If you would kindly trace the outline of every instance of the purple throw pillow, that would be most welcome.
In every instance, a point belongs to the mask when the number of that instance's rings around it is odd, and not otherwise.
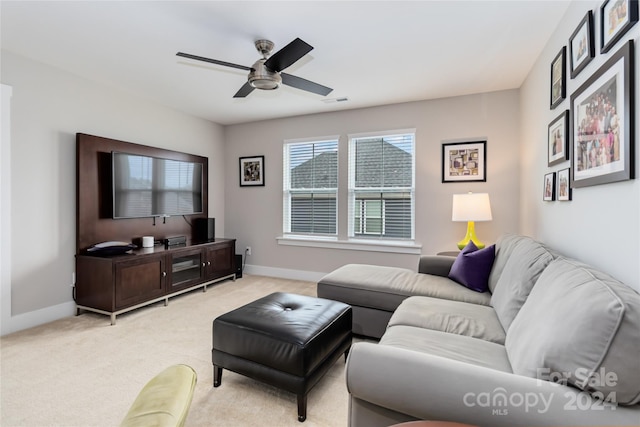
[[[449,278],[470,289],[479,292],[484,292],[488,290],[488,279],[494,262],[495,254],[495,244],[483,249],[478,249],[474,243],[470,241],[457,257],[452,266],[448,276]]]

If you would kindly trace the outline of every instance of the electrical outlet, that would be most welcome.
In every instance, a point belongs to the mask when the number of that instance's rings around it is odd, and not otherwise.
[[[247,256],[251,256],[252,254],[252,250],[251,246],[247,246],[245,252]]]

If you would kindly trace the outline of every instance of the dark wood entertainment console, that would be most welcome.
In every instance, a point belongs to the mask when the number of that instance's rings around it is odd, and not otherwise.
[[[235,280],[235,239],[218,239],[207,241],[197,235],[193,225],[197,218],[208,218],[208,159],[204,157],[90,135],[78,133],[76,139],[76,277],[74,296],[79,314],[84,310],[110,315],[114,325],[117,315],[153,303],[164,300],[166,306],[169,298],[197,288],[205,288],[210,284],[230,278]],[[112,152],[122,152],[169,159],[203,163],[202,214],[161,218],[140,218],[112,219],[112,193],[111,158]],[[137,249],[123,255],[111,256],[95,256],[87,254],[87,249],[98,243],[109,241],[133,242],[141,246],[138,241],[143,236],[153,236],[157,242],[173,236],[186,236],[186,244],[167,247],[163,245]]]
[[[213,242],[172,247],[159,246],[134,250],[129,254],[105,257],[82,255],[76,255],[76,302],[79,315],[84,310],[111,315],[111,325],[115,324],[117,315],[163,300],[167,306],[169,298],[198,288],[206,289],[207,285],[230,278],[235,281],[235,239],[217,239]]]

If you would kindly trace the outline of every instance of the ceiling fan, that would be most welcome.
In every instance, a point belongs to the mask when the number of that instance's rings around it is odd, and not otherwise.
[[[299,38],[297,38],[271,56],[271,52],[274,47],[274,43],[268,40],[255,40],[255,47],[263,56],[250,67],[180,52],[176,54],[178,56],[248,71],[248,81],[239,89],[233,98],[243,98],[250,94],[254,89],[273,90],[284,84],[299,89],[325,96],[330,93],[333,89],[293,75],[280,72],[296,62],[314,48]]]

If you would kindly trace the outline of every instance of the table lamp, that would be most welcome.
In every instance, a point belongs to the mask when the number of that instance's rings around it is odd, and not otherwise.
[[[463,249],[471,240],[480,250],[486,246],[479,241],[475,233],[475,221],[488,221],[492,220],[490,202],[488,193],[470,193],[464,194],[453,194],[452,217],[452,221],[457,222],[467,221],[467,231],[465,237],[457,243],[458,248]]]

